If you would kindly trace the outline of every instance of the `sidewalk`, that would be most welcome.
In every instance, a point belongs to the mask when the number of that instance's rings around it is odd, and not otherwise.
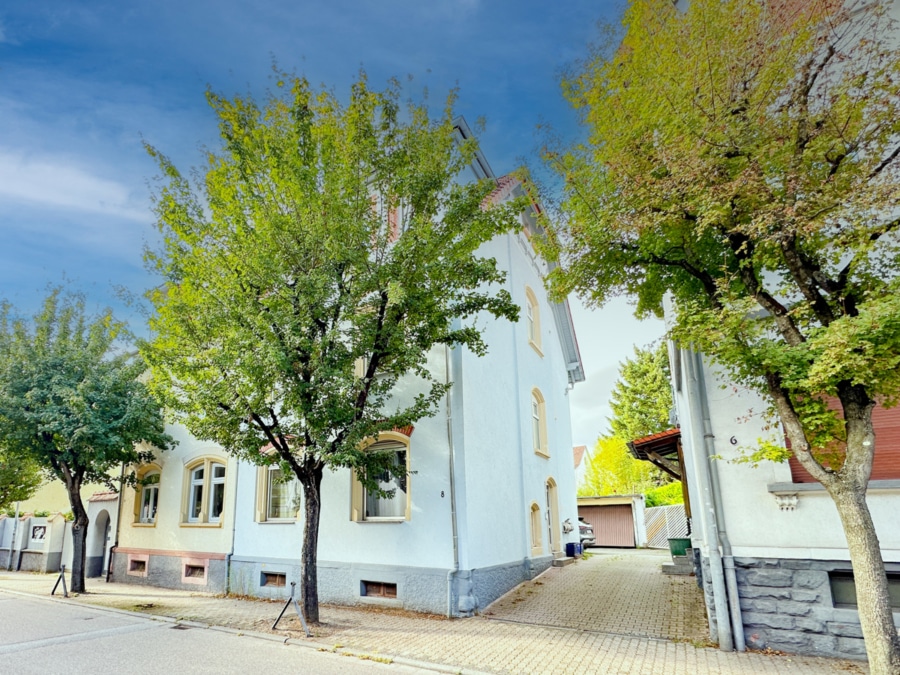
[[[546,608],[555,606],[542,586],[559,589],[567,585],[574,594],[586,595],[581,575],[615,560],[598,556],[538,578],[505,596],[480,617],[451,620],[402,612],[326,606],[321,608],[322,627],[315,627],[313,639],[304,638],[297,620],[281,621],[277,635],[303,639],[322,649],[450,666],[453,673],[461,670],[494,673],[591,673],[667,675],[674,674],[773,674],[824,675],[868,672],[864,663],[757,653],[727,653],[684,639],[680,641],[581,628],[534,624],[540,613],[536,606],[513,601],[517,596],[535,596]],[[97,578],[88,580],[88,593],[69,599],[77,602],[253,632],[272,634],[270,628],[281,609],[281,603],[218,597],[204,594],[115,583],[107,584]],[[0,572],[0,592],[10,591],[48,597],[58,575]],[[559,613],[549,618],[560,623]],[[578,571],[569,576],[565,570]]]

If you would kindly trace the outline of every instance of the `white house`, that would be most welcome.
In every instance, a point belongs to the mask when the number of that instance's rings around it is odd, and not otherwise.
[[[529,239],[539,233],[533,211],[522,215],[522,229],[487,242],[478,253],[495,258],[507,275],[505,287],[522,309],[520,322],[484,320],[480,323],[490,353],[480,358],[464,349],[437,348],[430,355],[431,372],[454,383],[437,415],[372,440],[395,450],[398,462],[408,464],[407,478],[385,486],[396,489],[393,500],[369,497],[349,469],[327,472],[323,481],[318,557],[319,600],[343,604],[374,603],[451,616],[464,615],[481,608],[517,584],[534,576],[563,554],[566,541],[578,542],[576,499],[568,392],[584,375],[568,304],[549,302],[542,283],[549,266],[535,252]],[[235,461],[220,449],[182,434],[175,451],[160,454],[157,464],[142,468],[142,475],[160,476],[137,490],[126,490],[114,568],[115,579],[177,587],[195,587],[267,597],[284,597],[290,581],[299,581],[303,522],[295,483],[280,482],[277,470]],[[501,177],[491,199],[507,200],[523,192],[518,178]],[[481,154],[472,167],[477,178],[495,178]],[[398,386],[397,397],[414,396],[418,382],[412,377]],[[470,132],[462,121],[457,130],[465,138]]]
[[[768,425],[762,414],[767,404],[756,394],[735,386],[702,355],[670,345],[674,394],[693,518],[692,542],[698,554],[712,637],[726,646],[768,648],[797,653],[858,658],[865,656],[848,549],[836,508],[826,491],[795,463],[764,462],[758,467],[732,461],[763,439],[784,443],[781,427]],[[896,625],[900,627],[900,478],[900,411],[877,409],[873,417],[878,443],[867,497],[889,576]]]

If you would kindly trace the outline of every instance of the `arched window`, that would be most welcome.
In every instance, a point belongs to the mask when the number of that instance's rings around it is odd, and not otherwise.
[[[161,475],[161,468],[156,463],[138,467],[136,472],[137,480],[135,487],[134,510],[134,524],[150,526],[155,525],[156,518],[159,501],[159,491]]]
[[[158,505],[158,498],[160,474],[157,470],[156,472],[150,472],[144,476],[141,494],[140,511],[139,522],[147,524],[155,523],[156,514]]]
[[[526,296],[525,315],[525,324],[529,343],[539,354],[543,355],[541,348],[541,336],[540,313],[537,297],[531,288],[526,285],[525,292]]]
[[[537,556],[543,554],[542,535],[542,523],[540,509],[537,503],[532,502],[530,510],[531,556]]]
[[[226,466],[219,458],[211,457],[204,457],[193,461],[185,467],[186,474],[185,481],[185,495],[183,505],[183,523],[190,524],[219,524],[224,510]]]
[[[373,489],[368,489],[354,472],[352,479],[352,496],[351,519],[358,522],[409,521],[411,508],[409,436],[396,432],[382,432],[376,441],[371,443],[365,448],[366,452],[383,454],[384,468],[370,477],[374,484]]]
[[[549,452],[547,440],[546,421],[546,410],[544,398],[539,389],[535,388],[531,394],[531,408],[530,412],[532,444],[534,452],[545,456],[549,456]]]

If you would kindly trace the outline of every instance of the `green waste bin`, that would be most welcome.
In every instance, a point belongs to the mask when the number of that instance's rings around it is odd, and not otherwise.
[[[668,541],[671,555],[674,557],[687,557],[687,550],[691,548],[691,542],[690,538],[669,538]]]

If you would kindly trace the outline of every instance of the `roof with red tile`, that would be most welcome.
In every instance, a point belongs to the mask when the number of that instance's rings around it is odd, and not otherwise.
[[[114,501],[118,498],[118,493],[113,491],[95,492],[88,500],[89,502]]]
[[[655,451],[662,455],[676,454],[680,437],[680,428],[674,428],[668,430],[637,439],[627,444],[630,450],[632,455],[638,459],[646,460],[648,452]]]
[[[579,467],[582,461],[583,457],[586,452],[587,448],[585,445],[581,445],[573,447],[574,464],[575,468]]]

